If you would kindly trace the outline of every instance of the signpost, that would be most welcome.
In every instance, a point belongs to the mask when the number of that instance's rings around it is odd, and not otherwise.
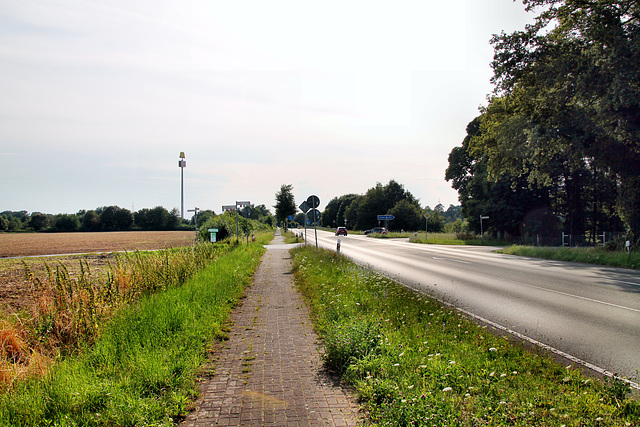
[[[424,216],[426,220],[425,231],[425,239],[427,239],[428,235],[428,220],[430,217],[431,216],[430,213],[426,212]]]
[[[313,215],[314,221],[315,239],[316,243],[316,249],[318,249],[317,228],[317,221],[320,216],[320,212],[315,208],[319,207],[320,201],[317,195],[312,195],[308,197],[306,202],[310,210]]]
[[[306,245],[307,233],[307,224],[306,215],[309,209],[308,203],[305,201],[304,201],[300,204],[299,208],[305,215],[304,225],[305,229],[305,233],[304,240],[305,238],[305,243]]]
[[[197,216],[199,210],[201,210],[197,207],[196,207],[192,210],[188,210],[188,212],[193,212],[195,213],[194,217],[195,231],[195,240],[197,243]]]
[[[395,219],[396,218],[392,215],[377,215],[378,222],[379,221],[385,221],[385,228],[389,229],[388,228],[388,221],[391,220]]]
[[[489,219],[489,216],[486,216],[480,215],[480,219],[481,231],[481,236],[482,240],[484,238],[483,231],[483,220],[485,219]]]

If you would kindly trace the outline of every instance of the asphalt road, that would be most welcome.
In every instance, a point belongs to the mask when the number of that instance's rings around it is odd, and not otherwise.
[[[434,295],[468,314],[601,373],[616,373],[631,380],[631,385],[639,389],[640,363],[640,272],[624,269],[535,259],[492,253],[493,247],[422,245],[396,239],[378,239],[355,235],[335,237],[332,233],[318,231],[318,246],[336,250],[338,237],[341,241],[341,252],[360,264],[366,264],[401,282]],[[314,229],[307,230],[308,243],[315,244]]]

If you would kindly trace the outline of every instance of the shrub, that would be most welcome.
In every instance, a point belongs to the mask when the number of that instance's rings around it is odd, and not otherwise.
[[[355,319],[347,323],[336,323],[327,328],[327,334],[325,338],[325,344],[326,350],[324,356],[324,360],[327,368],[339,374],[343,374],[349,365],[379,351],[380,347],[380,325],[371,321]]]

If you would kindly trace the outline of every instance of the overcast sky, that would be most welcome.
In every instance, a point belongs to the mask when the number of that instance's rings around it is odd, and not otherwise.
[[[395,179],[426,206],[458,204],[457,194],[444,179],[450,150],[464,140],[466,127],[491,91],[491,34],[522,29],[532,18],[519,1],[503,0],[288,1],[198,0],[0,0],[0,209],[50,213],[72,213],[113,204],[133,211],[158,206],[180,208],[179,152],[185,151],[184,188],[185,211],[195,206],[220,212],[222,206],[243,200],[272,207],[281,184],[293,184],[297,205],[312,194],[319,195],[322,210],[331,198],[350,193],[362,194],[377,183]]]

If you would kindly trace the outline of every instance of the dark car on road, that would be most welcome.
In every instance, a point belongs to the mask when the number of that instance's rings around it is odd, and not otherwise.
[[[388,231],[385,227],[375,227],[371,229],[364,231],[364,233],[365,235],[373,233],[377,233],[381,234],[386,235]]]
[[[338,227],[335,233],[336,236],[342,235],[347,236],[347,231],[346,227]]]

